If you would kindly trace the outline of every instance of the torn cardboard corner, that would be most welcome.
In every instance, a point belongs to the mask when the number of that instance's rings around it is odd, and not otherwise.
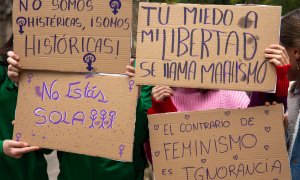
[[[128,162],[132,162],[132,156],[136,115],[136,109],[138,89],[134,81],[126,76],[118,76],[87,74],[63,73],[56,73],[29,71],[24,71],[21,76],[20,80],[18,98],[16,113],[16,121],[14,125],[14,140],[26,142],[39,147],[74,153],[83,154]]]
[[[219,5],[179,4],[174,5],[157,3],[140,3],[138,31],[137,38],[137,55],[136,80],[139,85],[166,85],[174,87],[199,88],[210,89],[224,89],[250,91],[258,91],[265,92],[274,91],[276,83],[276,72],[275,67],[266,60],[264,54],[264,49],[269,47],[270,45],[279,43],[279,35],[281,12],[281,7],[275,6],[251,6]],[[270,28],[268,24],[273,24]]]
[[[283,110],[283,104],[276,106],[264,106],[252,108],[235,110],[226,109],[192,112],[173,113],[150,115],[148,116],[149,122],[150,140],[154,172],[156,180],[193,179],[243,179],[247,180],[284,179],[291,179],[289,163],[285,140],[284,130],[282,122]]]
[[[14,1],[13,6],[13,18],[14,50],[21,58],[22,67],[27,70],[48,70],[66,72],[91,72],[114,73],[120,74],[125,72],[125,68],[130,59],[131,37],[132,0],[113,1],[109,0],[93,1],[73,1],[70,3],[67,1],[37,1],[29,2],[25,0]]]

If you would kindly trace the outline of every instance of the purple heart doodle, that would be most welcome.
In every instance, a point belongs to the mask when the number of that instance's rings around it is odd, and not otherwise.
[[[264,148],[267,152],[269,148],[269,145],[265,145]]]
[[[185,119],[188,120],[190,119],[190,115],[185,115]]]
[[[264,112],[267,116],[269,114],[269,110],[264,110]]]
[[[271,128],[272,127],[265,127],[265,131],[268,132],[270,132]]]
[[[157,157],[160,155],[160,151],[156,151],[155,154],[156,158]]]
[[[225,115],[228,116],[230,115],[230,111],[228,111],[224,112]]]

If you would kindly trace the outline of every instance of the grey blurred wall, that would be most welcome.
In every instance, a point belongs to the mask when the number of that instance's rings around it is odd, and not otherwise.
[[[12,13],[12,0],[0,0],[0,48],[3,44],[7,43],[6,42],[10,37],[12,33],[12,27],[11,23]]]

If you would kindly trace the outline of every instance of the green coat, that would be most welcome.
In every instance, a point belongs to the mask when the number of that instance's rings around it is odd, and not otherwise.
[[[7,139],[12,139],[13,130],[12,121],[14,119],[17,97],[17,89],[7,76],[7,66],[3,64],[2,58],[0,57],[0,111],[0,179],[7,180],[48,180],[47,169],[47,164],[45,159],[41,151],[34,152],[26,154],[20,159],[16,159],[6,156],[3,152],[3,141]]]
[[[60,164],[60,173],[58,177],[59,180],[142,180],[144,175],[144,170],[146,166],[146,159],[143,147],[143,145],[149,134],[148,131],[148,122],[146,113],[146,109],[151,106],[151,88],[147,87],[143,87],[141,91],[141,95],[138,101],[137,108],[137,115],[135,127],[135,134],[133,156],[133,163],[131,163],[116,161],[103,158],[94,157],[63,152],[58,152],[58,157]]]

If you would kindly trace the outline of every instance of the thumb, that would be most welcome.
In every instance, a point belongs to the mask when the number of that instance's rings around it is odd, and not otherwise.
[[[22,155],[26,153],[28,153],[34,151],[40,150],[40,148],[36,146],[30,146],[32,147],[27,147],[16,149],[16,153],[20,155]]]
[[[21,142],[11,140],[10,139],[9,144],[10,147],[21,148],[26,147],[29,145],[27,143]]]

